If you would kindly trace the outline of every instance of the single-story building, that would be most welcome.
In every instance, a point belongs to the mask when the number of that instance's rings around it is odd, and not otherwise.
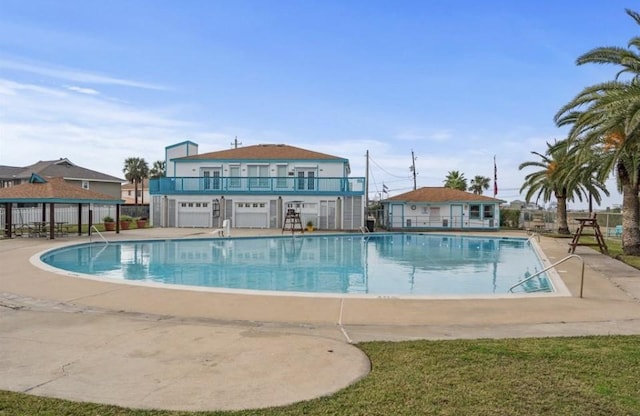
[[[444,187],[423,187],[416,190],[397,195],[381,201],[383,212],[383,227],[392,230],[491,230],[495,231],[499,229],[500,219],[499,207],[503,200]]]

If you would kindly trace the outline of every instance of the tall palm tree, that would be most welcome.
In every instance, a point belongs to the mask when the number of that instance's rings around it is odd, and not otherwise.
[[[156,160],[153,164],[152,168],[150,169],[149,174],[150,178],[157,178],[164,177],[165,175],[165,170],[166,166],[165,161],[160,160]]]
[[[597,202],[601,201],[600,191],[609,194],[601,180],[595,177],[585,163],[581,164],[576,157],[578,153],[572,152],[571,141],[563,140],[553,144],[547,143],[547,150],[545,154],[530,152],[539,157],[539,161],[528,161],[519,165],[520,170],[531,167],[536,167],[540,169],[527,175],[520,191],[526,191],[525,198],[529,203],[535,194],[538,202],[541,197],[544,202],[550,202],[552,195],[557,201],[558,234],[570,234],[567,219],[567,201],[572,201],[576,198],[582,200],[583,196],[592,195]],[[576,165],[584,167],[580,170],[574,169]]]
[[[125,158],[123,172],[127,181],[134,184],[135,196],[135,204],[138,205],[138,185],[142,183],[142,193],[144,193],[144,179],[148,178],[149,170],[147,162],[143,158],[131,157],[126,159]],[[144,198],[142,195],[142,202],[144,205]]]
[[[490,178],[479,175],[476,175],[472,180],[471,178],[469,190],[471,190],[474,194],[481,195],[485,190],[489,189],[490,185]]]
[[[623,234],[622,245],[625,254],[640,255],[640,221],[638,197],[638,151],[640,147],[640,53],[640,37],[633,37],[628,43],[627,48],[615,47],[597,47],[577,59],[578,66],[589,63],[616,65],[618,71],[615,80],[598,84],[585,88],[572,100],[560,109],[554,118],[559,126],[572,126],[568,138],[577,142],[581,149],[597,148],[603,151],[604,159],[599,170],[600,177],[615,171],[619,188],[623,194]],[[640,14],[627,9],[626,13],[640,26]]]
[[[457,189],[463,191],[467,191],[467,180],[464,176],[464,174],[457,171],[449,171],[444,181],[444,187],[453,189]]]

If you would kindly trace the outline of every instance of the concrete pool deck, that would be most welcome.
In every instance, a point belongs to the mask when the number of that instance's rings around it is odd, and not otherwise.
[[[0,389],[75,400],[114,404],[127,407],[190,410],[236,409],[277,406],[329,394],[345,387],[369,373],[369,362],[362,352],[347,341],[484,338],[625,334],[640,334],[640,272],[588,248],[578,247],[576,252],[585,262],[584,298],[579,298],[581,260],[574,257],[556,268],[573,296],[530,296],[526,298],[476,299],[415,299],[248,295],[135,286],[84,279],[45,271],[32,265],[29,258],[45,249],[89,240],[85,237],[70,237],[54,240],[23,238],[0,240],[0,374]],[[105,234],[109,240],[132,239],[211,237],[207,229],[144,229]],[[551,263],[567,256],[568,240],[541,237],[539,244]],[[233,236],[281,234],[272,230],[233,230]],[[486,236],[506,235],[526,237],[526,233],[493,233]]]

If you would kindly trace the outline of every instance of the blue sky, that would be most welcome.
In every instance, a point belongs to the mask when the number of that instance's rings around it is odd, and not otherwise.
[[[164,147],[188,139],[200,144],[200,153],[228,149],[236,136],[241,144],[284,143],[351,159],[352,176],[365,176],[365,151],[370,151],[370,193],[375,199],[385,183],[393,195],[412,189],[411,152],[416,153],[417,186],[441,186],[448,171],[459,170],[469,179],[477,175],[493,177],[493,156],[497,157],[499,197],[508,201],[522,198],[518,193],[526,172],[517,170],[520,163],[535,158],[530,151],[545,152],[546,143],[566,134],[552,123],[555,112],[585,86],[613,78],[614,68],[594,66],[576,67],[575,58],[596,46],[624,45],[639,29],[624,10],[629,2],[568,0],[514,1],[507,0],[339,1],[202,0],[198,1],[0,0],[0,164],[18,166],[65,156],[79,165],[121,177],[125,157],[144,157],[149,163],[164,158]],[[614,181],[608,183],[613,195],[602,205],[621,204]]]

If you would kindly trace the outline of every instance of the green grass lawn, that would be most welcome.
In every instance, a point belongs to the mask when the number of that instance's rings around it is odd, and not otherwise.
[[[93,415],[97,416],[128,415],[134,416],[171,415],[432,415],[640,415],[640,336],[590,337],[525,339],[388,342],[373,342],[358,344],[372,360],[372,372],[359,382],[333,395],[284,407],[251,411],[195,413],[132,410],[115,407],[35,397],[23,394],[0,391],[0,415]]]

